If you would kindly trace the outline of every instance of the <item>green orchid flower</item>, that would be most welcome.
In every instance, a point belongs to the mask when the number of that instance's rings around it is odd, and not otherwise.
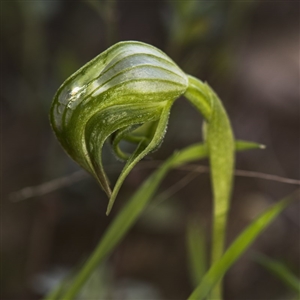
[[[227,152],[225,165],[230,165],[229,170],[233,167],[233,139],[227,118],[225,118],[225,139],[223,127],[221,139],[218,133],[210,134],[211,128],[215,127],[212,115],[225,113],[216,95],[208,85],[191,76],[187,75],[164,53],[151,45],[134,41],[118,42],[86,64],[63,83],[55,95],[52,105],[50,115],[52,127],[59,141],[68,154],[80,165],[95,177],[110,199],[107,212],[109,213],[119,190],[125,178],[135,165],[148,154],[159,147],[164,137],[167,127],[171,107],[175,100],[184,95],[196,106],[205,118],[209,126],[206,127],[207,144],[214,148],[211,157],[213,161],[223,147],[219,148],[219,144],[226,140],[225,145],[229,146]],[[126,161],[124,168],[117,181],[112,191],[102,163],[102,148],[106,139],[110,142],[117,157]],[[137,144],[136,150],[131,154],[125,153],[119,146],[122,139]],[[144,124],[151,124],[151,126],[144,126],[142,132],[136,129]],[[226,179],[222,184],[227,184],[232,179]],[[218,145],[216,149],[216,138]]]
[[[234,163],[234,153],[235,145],[230,123],[225,110],[217,95],[209,85],[192,76],[186,74],[164,53],[151,45],[134,41],[119,42],[89,62],[64,82],[55,95],[50,112],[50,118],[53,130],[66,152],[80,165],[96,178],[109,198],[107,215],[111,210],[119,190],[125,178],[136,164],[148,154],[159,147],[165,135],[171,107],[176,99],[182,95],[186,97],[204,117],[205,121],[203,126],[205,142],[204,146],[209,156],[214,199],[213,212],[213,229],[211,263],[213,264],[221,258],[224,248],[226,224],[230,203]],[[102,163],[102,148],[106,139],[110,142],[117,158],[127,161],[112,191]],[[119,147],[122,140],[126,140],[137,145],[135,151],[130,154],[126,153]],[[221,281],[213,291],[211,297],[217,299],[221,299]]]

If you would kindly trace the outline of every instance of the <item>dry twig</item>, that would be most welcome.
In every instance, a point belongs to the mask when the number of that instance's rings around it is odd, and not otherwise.
[[[24,200],[35,197],[42,196],[46,194],[67,186],[69,186],[82,180],[88,178],[88,174],[83,170],[79,170],[67,176],[61,177],[41,184],[36,186],[26,187],[18,191],[14,192],[9,195],[10,200],[16,202]],[[209,167],[195,164],[188,164],[188,165],[177,167],[176,169],[184,171],[188,171],[192,173],[183,178],[173,186],[172,186],[162,194],[160,196],[168,195],[168,196],[172,195],[189,183],[195,177],[197,173],[209,173]],[[300,186],[300,180],[287,178],[275,175],[258,172],[237,169],[235,172],[235,176],[244,177],[256,178]],[[146,168],[157,168],[162,161],[152,161],[150,162],[144,162],[134,169],[136,170]],[[114,164],[110,168],[116,167]]]

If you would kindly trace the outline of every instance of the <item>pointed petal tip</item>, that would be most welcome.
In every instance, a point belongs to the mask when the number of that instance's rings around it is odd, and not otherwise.
[[[112,209],[114,201],[113,200],[112,202],[110,197],[106,212],[106,216],[110,216],[109,215]]]
[[[103,191],[104,191],[108,198],[110,199],[112,194],[112,190],[111,189],[108,181],[106,177],[107,176],[101,176],[95,175],[96,178]],[[102,179],[105,178],[104,180]]]
[[[111,198],[112,192],[110,188],[111,187],[107,187],[105,191],[106,194],[109,199]]]

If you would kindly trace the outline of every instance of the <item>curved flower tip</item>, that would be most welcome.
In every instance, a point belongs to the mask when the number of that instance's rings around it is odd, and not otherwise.
[[[65,150],[73,159],[95,177],[110,198],[108,213],[111,208],[123,181],[131,170],[145,155],[159,147],[165,133],[170,109],[174,101],[188,89],[188,79],[184,72],[164,53],[151,45],[135,41],[119,42],[86,64],[63,83],[55,95],[50,112],[51,125],[58,139]],[[104,170],[101,156],[103,144],[109,137],[115,154],[127,162],[112,192],[110,188],[109,182]],[[137,144],[137,148],[133,154],[124,153],[118,145],[123,139]],[[141,125],[150,121],[152,125],[141,135],[136,129]]]

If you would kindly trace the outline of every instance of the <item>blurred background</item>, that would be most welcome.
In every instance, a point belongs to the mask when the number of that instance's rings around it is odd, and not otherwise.
[[[136,40],[149,43],[163,50],[186,72],[208,82],[220,96],[231,118],[236,138],[258,142],[267,145],[266,150],[254,150],[237,154],[237,169],[266,173],[299,180],[299,41],[299,4],[292,1],[137,1],[5,1],[1,2],[1,73],[2,136],[1,241],[1,299],[31,300],[39,299],[67,275],[77,270],[92,251],[110,222],[141,183],[156,167],[136,167],[125,181],[111,216],[105,217],[107,198],[94,179],[82,172],[78,173],[79,167],[66,155],[54,136],[49,124],[48,113],[53,96],[64,80],[84,64],[116,42],[122,40]],[[185,188],[182,180],[189,173],[175,169],[166,179],[160,188],[159,195],[104,265],[100,267],[82,292],[80,299],[137,299],[142,300],[185,299],[193,289],[193,282],[189,271],[186,241],[186,226],[192,218],[205,233],[205,248],[209,249],[210,239],[212,199],[209,174],[203,173],[193,177]],[[259,252],[285,264],[295,275],[299,276],[300,254],[299,203],[289,208],[262,234],[225,277],[225,299],[290,299],[294,296],[282,283],[263,268],[253,258],[253,254]],[[252,219],[269,206],[295,190],[298,185],[258,178],[236,176],[228,229],[229,244]],[[176,150],[201,140],[201,116],[183,99],[178,99],[172,109],[167,135],[160,149],[152,155],[152,160],[163,160]],[[121,167],[107,146],[103,158],[112,182],[118,177]],[[24,188],[50,182],[31,197],[32,190]],[[174,193],[174,184],[179,190]]]

